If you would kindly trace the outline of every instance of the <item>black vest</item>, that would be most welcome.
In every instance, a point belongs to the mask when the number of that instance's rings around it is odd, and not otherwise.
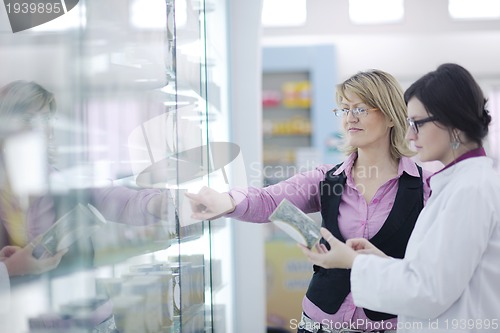
[[[421,178],[410,176],[404,172],[398,181],[398,188],[394,204],[384,224],[377,234],[371,238],[370,242],[389,256],[397,258],[404,258],[406,246],[418,216],[423,207],[423,192],[422,169],[417,166]],[[326,313],[333,314],[337,312],[351,289],[350,282],[350,269],[325,269],[314,265],[314,273],[306,294],[307,298]],[[340,232],[338,224],[338,213],[342,192],[346,181],[346,177],[344,172],[339,175],[333,175],[341,163],[326,173],[325,179],[320,183],[322,226],[328,229],[338,239],[345,242]],[[377,321],[395,318],[395,315],[363,309],[369,319]],[[329,248],[329,244],[322,238],[321,242]]]

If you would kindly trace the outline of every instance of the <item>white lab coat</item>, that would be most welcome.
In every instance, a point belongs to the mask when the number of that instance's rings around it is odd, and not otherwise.
[[[357,255],[352,268],[351,281],[353,297],[356,305],[374,310],[398,314],[398,332],[500,332],[500,177],[492,167],[492,161],[486,157],[477,157],[464,160],[432,177],[431,182],[432,194],[417,221],[409,242],[404,259],[390,259],[367,255]]]
[[[4,313],[8,311],[10,307],[10,280],[6,266],[1,262],[0,263],[0,313]]]

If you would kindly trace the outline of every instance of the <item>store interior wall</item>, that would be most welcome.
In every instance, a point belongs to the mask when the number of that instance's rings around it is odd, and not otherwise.
[[[229,64],[230,72],[230,128],[232,141],[240,146],[245,164],[248,185],[262,187],[262,179],[260,173],[251,171],[255,169],[255,164],[262,165],[262,137],[258,134],[262,133],[262,115],[259,111],[261,106],[261,74],[259,70],[261,66],[260,44],[262,30],[259,23],[262,5],[262,0],[244,1],[229,0],[229,39],[231,64]],[[234,332],[248,333],[265,331],[265,284],[264,231],[261,225],[236,221],[231,221],[234,249],[233,247],[234,301]]]

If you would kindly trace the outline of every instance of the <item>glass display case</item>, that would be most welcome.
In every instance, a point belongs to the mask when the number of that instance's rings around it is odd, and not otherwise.
[[[3,291],[0,296],[9,303],[0,313],[0,331],[14,333],[37,332],[226,332],[231,327],[230,250],[231,244],[230,229],[225,219],[199,222],[191,219],[190,204],[184,195],[186,191],[198,191],[203,185],[226,190],[232,162],[238,159],[239,147],[228,142],[228,108],[226,2],[221,0],[101,0],[79,2],[67,13],[45,24],[13,34],[7,24],[0,27],[0,58],[7,67],[0,79],[0,86],[38,88],[51,102],[40,108],[24,102],[22,126],[10,122],[7,111],[1,110],[2,188],[0,207],[2,245],[34,246],[33,255],[41,260],[67,249],[58,266],[44,273],[10,277],[10,291]],[[0,108],[7,108],[12,97],[4,87]],[[43,123],[37,120],[43,114]]]

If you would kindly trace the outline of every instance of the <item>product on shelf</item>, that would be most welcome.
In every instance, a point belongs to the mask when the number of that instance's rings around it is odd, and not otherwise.
[[[263,91],[262,92],[262,105],[264,108],[269,107],[275,107],[280,105],[281,103],[281,94],[279,91],[271,90],[265,90]]]
[[[145,301],[143,296],[133,295],[121,295],[113,298],[113,310],[116,327],[120,333],[131,333],[146,332],[144,311],[143,310]]]
[[[287,82],[283,84],[282,89],[283,94],[283,98],[282,102],[285,107],[294,108],[309,108],[311,105],[311,86],[309,81],[300,81],[298,82]]]
[[[199,237],[203,234],[203,223],[194,223],[196,224],[192,224],[185,226],[179,227],[179,233],[178,238],[182,240],[194,238]]]
[[[143,296],[143,305],[142,309],[145,330],[142,332],[149,333],[156,333],[161,326],[162,319],[161,282],[159,276],[147,275],[131,275],[124,281],[122,288],[122,295]]]
[[[200,254],[201,255],[180,255],[180,262],[188,262],[191,264],[190,271],[190,286],[188,290],[189,292],[188,296],[190,300],[190,304],[195,305],[204,304],[204,283],[205,279],[204,272],[204,255]]]
[[[94,330],[97,326],[111,328],[114,326],[113,311],[113,305],[110,300],[101,298],[90,298],[67,303],[62,305],[59,313],[47,313],[41,314],[28,320],[30,332],[45,332],[49,330],[52,332],[72,332],[78,330],[90,332]]]
[[[277,122],[272,124],[272,132],[271,130],[272,135],[311,135],[311,125],[310,120],[304,117],[300,116],[295,116],[287,120],[281,122]]]
[[[160,284],[161,315],[161,323],[162,327],[168,327],[172,325],[174,312],[173,297],[173,278],[171,269],[169,263],[156,263],[152,264],[135,265],[130,267],[130,275],[137,275],[154,276],[159,278]]]

